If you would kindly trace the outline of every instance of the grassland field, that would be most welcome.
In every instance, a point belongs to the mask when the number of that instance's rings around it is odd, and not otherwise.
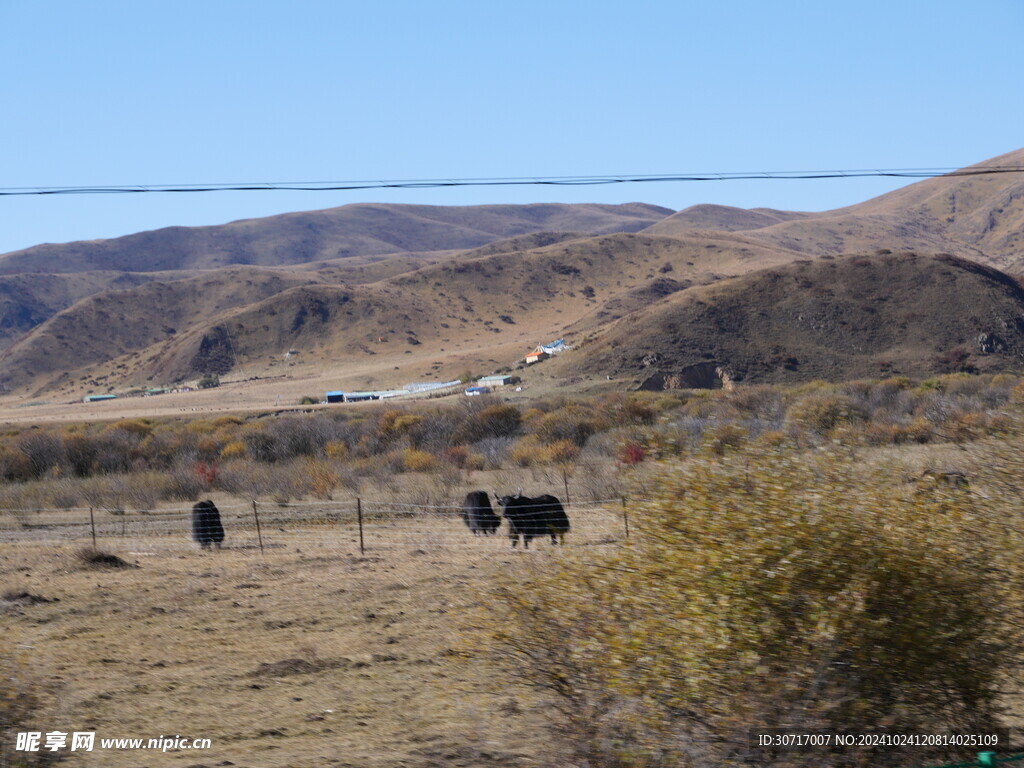
[[[503,528],[496,537],[472,536],[453,509],[369,499],[364,507],[364,552],[360,552],[354,500],[260,506],[262,553],[249,501],[216,494],[227,533],[224,550],[204,552],[190,541],[188,508],[170,503],[146,512],[94,510],[99,549],[122,558],[130,567],[108,568],[85,565],[78,553],[92,542],[87,509],[5,513],[0,521],[0,634],[34,689],[45,691],[39,730],[95,731],[98,738],[208,737],[213,747],[199,751],[113,750],[65,753],[68,765],[125,767],[190,766],[543,766],[557,762],[546,726],[545,702],[526,690],[511,691],[475,636],[474,617],[488,585],[513,575],[522,562],[534,568],[561,554],[549,541],[535,542],[528,552],[510,547]],[[569,510],[574,524],[569,546],[600,550],[623,545],[625,534],[621,502],[605,505],[582,502]]]

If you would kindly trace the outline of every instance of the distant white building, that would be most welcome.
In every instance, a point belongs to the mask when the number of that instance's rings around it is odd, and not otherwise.
[[[542,350],[550,355],[555,355],[570,348],[565,345],[564,339],[560,339],[538,347],[538,349]]]
[[[477,383],[481,386],[486,386],[490,387],[511,385],[519,382],[519,377],[508,375],[489,375],[480,378]]]
[[[559,339],[555,341],[537,346],[534,351],[525,356],[525,360],[527,364],[535,363],[546,359],[551,356],[559,354],[564,351],[571,349],[571,347],[565,344],[564,339]]]

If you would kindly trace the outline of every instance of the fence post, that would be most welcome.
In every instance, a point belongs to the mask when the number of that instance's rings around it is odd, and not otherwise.
[[[623,515],[625,530],[625,537],[628,542],[630,536],[629,527],[628,512],[626,502],[626,497],[623,496],[621,500],[622,505]]]
[[[252,507],[256,525],[259,546],[262,556],[264,553],[264,546],[262,540],[260,522],[257,509],[257,504],[255,500],[252,500]]]
[[[89,510],[90,522],[92,538],[93,547],[94,551],[97,547],[96,532],[93,507],[90,507]]]
[[[363,522],[361,498],[357,497],[357,513],[359,536],[360,551],[363,555],[365,551],[363,529]]]
[[[568,507],[571,503],[569,495],[568,480],[568,474],[567,470],[564,466],[562,469],[563,482],[565,494],[565,505]]]

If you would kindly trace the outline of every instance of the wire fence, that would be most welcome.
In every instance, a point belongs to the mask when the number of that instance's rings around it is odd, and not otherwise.
[[[424,547],[471,548],[509,545],[507,520],[492,535],[472,533],[463,520],[460,504],[435,505],[356,499],[283,503],[237,500],[217,504],[226,537],[221,548],[233,550],[334,549],[366,551],[411,550]],[[192,538],[192,505],[154,510],[116,510],[94,508],[1,510],[0,515],[0,543],[46,545],[111,547],[139,554],[182,552],[200,548]],[[629,538],[628,500],[622,498],[574,503],[565,507],[572,526],[566,540],[569,545],[590,546],[621,543]],[[545,541],[546,536],[534,538],[534,546]]]

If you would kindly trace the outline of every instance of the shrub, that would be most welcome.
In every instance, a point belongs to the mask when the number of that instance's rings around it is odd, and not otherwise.
[[[488,465],[488,460],[483,454],[470,452],[471,453],[467,453],[465,461],[462,467],[466,472],[484,470]]]
[[[907,492],[901,478],[883,475],[829,452],[798,456],[767,452],[665,466],[654,484],[652,502],[633,512],[633,544],[595,563],[595,553],[560,552],[557,561],[532,562],[494,588],[495,599],[485,606],[499,656],[519,682],[548,691],[559,713],[557,723],[582,765],[653,767],[744,764],[749,727],[780,727],[864,732],[884,725],[896,732],[940,732],[997,726],[1000,691],[1018,674],[1024,655],[1019,626],[1022,610],[1014,591],[1021,535],[1006,536],[1001,514],[988,514],[957,489],[938,488],[927,498]],[[892,749],[850,756],[874,765],[899,765],[955,755]],[[789,753],[779,757],[759,756],[758,765],[810,766],[823,764],[818,753]]]
[[[197,499],[207,490],[207,484],[197,474],[193,464],[186,459],[178,462],[167,472],[167,485],[165,491],[167,498],[183,501],[189,501]]]
[[[125,419],[112,424],[111,429],[118,429],[143,437],[149,436],[153,429],[153,423],[146,419]]]
[[[14,442],[13,446],[16,452],[20,453],[26,458],[30,477],[35,478],[42,477],[55,467],[59,466],[64,463],[66,454],[63,441],[56,435],[48,431],[39,431],[23,432]]]
[[[864,421],[866,417],[863,407],[850,396],[834,394],[818,394],[807,396],[793,404],[787,412],[787,421],[824,436],[840,425]]]
[[[0,443],[0,478],[7,482],[20,482],[30,479],[33,475],[33,468],[28,458],[24,453],[8,448]]]
[[[242,417],[235,415],[223,415],[212,419],[211,422],[215,427],[221,428],[231,426],[236,426],[244,424],[244,420]]]
[[[391,443],[406,435],[423,421],[424,417],[418,414],[412,414],[399,410],[390,410],[383,413],[378,420],[378,434],[383,441]]]
[[[578,444],[569,440],[561,440],[545,447],[541,452],[538,458],[539,462],[558,465],[568,465],[575,461],[579,455],[580,449]]]
[[[582,447],[589,437],[607,426],[602,417],[597,413],[588,408],[577,405],[568,405],[551,412],[539,418],[534,428],[535,435],[542,441],[549,444],[564,440],[571,441]]]
[[[235,440],[225,444],[220,453],[220,458],[224,460],[241,459],[247,457],[247,451],[245,443],[239,440]]]
[[[773,421],[781,421],[785,412],[781,390],[777,387],[767,386],[738,386],[729,396],[729,402],[742,414],[752,418]]]
[[[627,426],[644,425],[653,423],[656,417],[656,411],[651,402],[636,395],[627,397],[621,394],[615,394],[602,398],[597,402],[597,406],[614,423]]]
[[[529,467],[538,461],[541,447],[535,438],[531,437],[528,437],[518,440],[508,453],[509,458],[516,466],[523,467]]]
[[[467,447],[462,445],[457,445],[444,449],[441,453],[441,459],[446,463],[459,468],[463,467],[469,452]]]
[[[217,480],[219,473],[219,468],[217,464],[212,462],[199,461],[194,463],[193,467],[193,471],[205,490],[209,490]]]
[[[720,456],[730,451],[738,448],[747,440],[748,434],[744,428],[735,424],[724,424],[705,434],[706,448],[714,455]]]
[[[473,455],[479,455],[483,459],[485,469],[498,469],[502,467],[508,457],[509,452],[515,442],[512,438],[487,438],[476,443],[471,447],[477,452]]]
[[[324,452],[327,457],[332,459],[343,460],[347,458],[349,454],[349,450],[346,443],[338,441],[329,441],[324,447]]]
[[[664,414],[677,409],[686,401],[686,398],[677,394],[662,394],[657,397],[653,403],[653,407],[656,413]]]
[[[308,459],[305,464],[305,472],[309,479],[310,492],[317,499],[329,500],[333,498],[333,490],[338,485],[340,476],[336,469],[328,462],[317,459]]]
[[[401,456],[402,466],[406,471],[415,472],[421,472],[432,471],[436,469],[439,463],[438,458],[431,453],[417,449],[409,448],[402,452]]]
[[[643,462],[646,456],[644,447],[640,442],[631,441],[622,445],[619,454],[619,460],[624,464],[631,466]]]
[[[515,435],[519,430],[522,418],[518,408],[512,405],[504,404],[499,404],[486,407],[477,415],[477,421],[479,425],[479,435],[476,439],[511,437]]]

